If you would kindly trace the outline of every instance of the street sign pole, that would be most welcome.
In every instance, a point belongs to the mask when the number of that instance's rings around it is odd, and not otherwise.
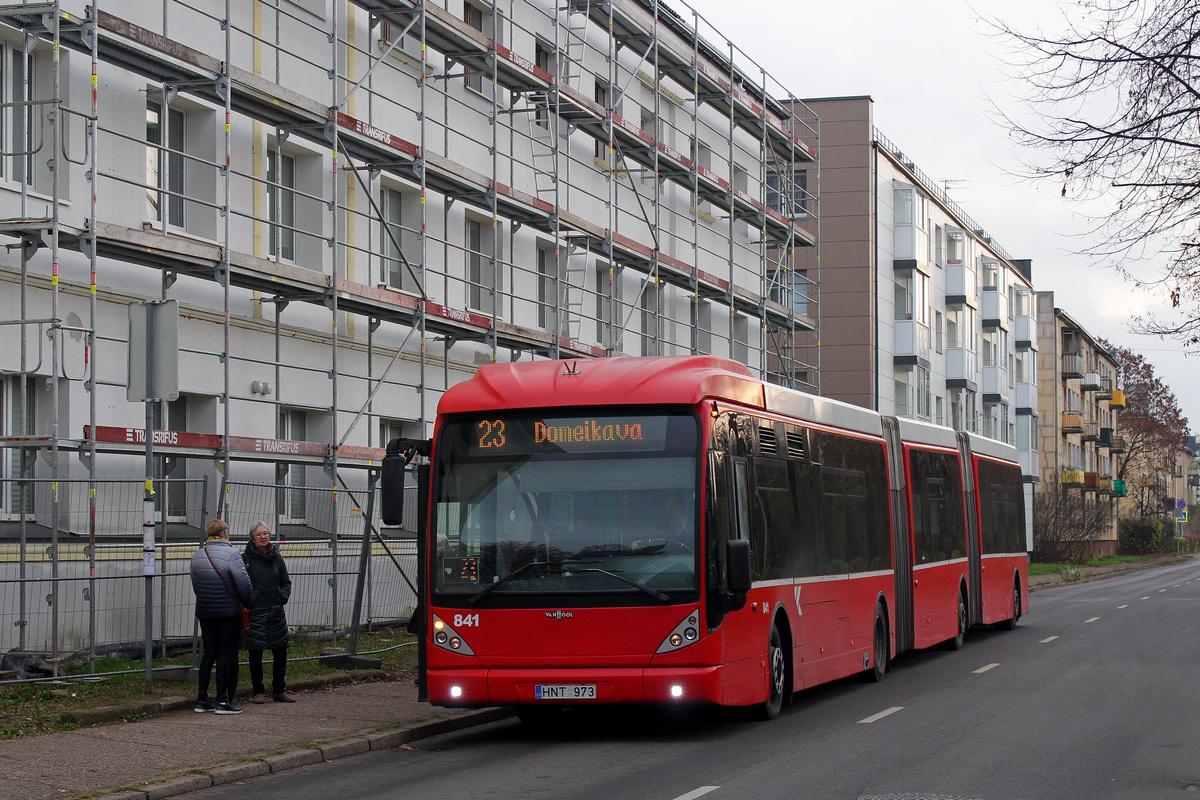
[[[152,687],[153,621],[153,582],[156,571],[154,537],[155,508],[153,435],[155,403],[177,400],[178,396],[178,305],[174,299],[129,304],[129,372],[127,386],[127,399],[131,402],[143,402],[145,406],[145,481],[143,495],[143,574],[145,578],[144,648],[145,690],[150,693]]]

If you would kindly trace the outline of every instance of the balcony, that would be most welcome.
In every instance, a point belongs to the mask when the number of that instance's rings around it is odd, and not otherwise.
[[[1007,296],[994,286],[985,286],[982,290],[982,301],[980,313],[980,318],[984,328],[1008,328],[1007,301]]]
[[[974,382],[979,381],[979,353],[963,348],[947,348],[946,355],[946,375],[948,379],[962,379]]]
[[[1019,346],[1025,344],[1036,350],[1037,338],[1036,318],[1028,315],[1019,315],[1014,318],[1013,338]]]
[[[1085,491],[1098,491],[1099,487],[1099,474],[1095,472],[1084,472],[1083,487]]]
[[[1126,481],[1119,479],[1114,479],[1113,484],[1113,495],[1117,497],[1127,497]]]
[[[1123,390],[1113,389],[1111,398],[1109,400],[1109,404],[1110,408],[1126,408],[1126,402],[1125,393]]]
[[[1037,385],[1018,380],[1015,387],[1014,401],[1013,405],[1017,408],[1025,408],[1034,409],[1038,408]]]
[[[1018,462],[1023,476],[1040,476],[1040,460],[1038,450],[1018,450]]]
[[[1101,387],[1100,376],[1098,372],[1093,371],[1089,371],[1082,374],[1080,388],[1083,391],[1098,391]]]
[[[1063,487],[1083,487],[1085,484],[1085,474],[1082,469],[1070,468],[1063,468],[1060,480]]]
[[[1112,396],[1112,389],[1113,379],[1109,376],[1100,376],[1100,387],[1095,398],[1098,400],[1110,400]]]
[[[897,320],[895,324],[895,357],[915,357],[923,361],[927,364],[930,356],[931,343],[930,326],[911,320]]]
[[[1114,429],[1110,427],[1100,427],[1098,445],[1101,447],[1111,448],[1114,434]]]
[[[983,369],[983,394],[999,395],[1007,399],[1008,395],[1008,371],[1006,368],[985,365]]]
[[[1196,487],[1200,486],[1200,475],[1196,474],[1189,474],[1188,477],[1187,485],[1190,486]]]
[[[1112,437],[1111,443],[1109,447],[1111,453],[1126,453],[1126,444],[1124,436],[1114,434]]]
[[[1084,423],[1082,414],[1075,412],[1062,412],[1062,418],[1061,429],[1064,434],[1078,433],[1080,434],[1084,432]]]
[[[947,304],[958,302],[964,303],[974,308],[978,307],[978,301],[976,297],[976,275],[975,270],[960,262],[956,264],[950,262],[946,267],[946,286]]]
[[[1100,427],[1098,422],[1088,421],[1083,423],[1083,427],[1081,440],[1084,442],[1096,442],[1100,441]]]
[[[1098,489],[1101,494],[1111,496],[1114,494],[1114,479],[1110,476],[1101,476],[1099,479]]]
[[[1076,378],[1083,378],[1084,363],[1083,358],[1080,354],[1064,354],[1061,358],[1061,375],[1063,379]]]

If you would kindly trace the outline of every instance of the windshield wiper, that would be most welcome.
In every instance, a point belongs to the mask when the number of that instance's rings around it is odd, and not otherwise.
[[[467,603],[474,605],[505,583],[515,578],[522,573],[531,568],[537,566],[552,566],[551,562],[547,561],[536,561],[525,564],[510,572],[497,581],[487,586],[469,598]]]
[[[670,596],[665,593],[611,571],[599,568],[585,568],[572,571],[577,573],[590,572],[602,573],[615,578],[662,602],[670,602]]]

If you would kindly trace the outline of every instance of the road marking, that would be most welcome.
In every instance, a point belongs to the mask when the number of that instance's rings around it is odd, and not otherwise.
[[[1040,643],[1049,643],[1061,637],[1057,636],[1059,635],[1054,635],[1040,641]]]
[[[1158,593],[1163,593],[1167,591],[1167,589],[1165,588],[1163,589],[1157,590],[1160,592]]]
[[[858,721],[858,724],[870,724],[900,711],[904,709],[904,707],[893,707]]]
[[[973,671],[973,674],[981,674],[991,670],[999,666],[999,663],[992,663]]]
[[[1086,620],[1084,624],[1089,624],[1099,620],[1101,618],[1099,617],[1094,617],[1087,620]]]
[[[720,788],[719,786],[702,786],[676,798],[673,800],[694,800]]]
[[[1147,597],[1141,597],[1140,600],[1146,600],[1150,599],[1149,596],[1145,596]]]
[[[1118,610],[1128,608],[1128,604],[1124,604],[1119,606],[1118,605]]]

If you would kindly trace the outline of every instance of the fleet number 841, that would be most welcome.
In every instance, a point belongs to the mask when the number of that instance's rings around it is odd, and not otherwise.
[[[461,627],[478,627],[480,624],[480,614],[455,614],[453,623],[456,628]]]

